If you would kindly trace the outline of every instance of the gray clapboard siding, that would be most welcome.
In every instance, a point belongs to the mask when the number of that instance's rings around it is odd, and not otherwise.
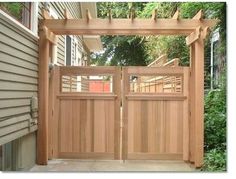
[[[35,125],[33,126],[29,129],[30,128],[25,128],[9,134],[3,137],[1,137],[0,141],[0,145],[7,143],[10,141],[12,141],[28,134],[37,130],[37,126]]]
[[[11,116],[22,115],[28,113],[30,113],[31,109],[30,111],[30,106],[19,106],[21,107],[16,107],[8,108],[0,109],[0,121],[3,120],[5,119],[3,118],[7,118]]]
[[[31,121],[37,120],[37,118],[33,119],[31,116],[31,98],[38,95],[38,37],[36,37],[28,30],[14,22],[0,11],[0,145],[4,144],[28,134],[37,130],[37,125]]]
[[[16,107],[30,105],[30,101],[27,99],[8,99],[4,100],[1,100],[0,107],[0,109],[8,108],[12,107]]]
[[[38,93],[37,92],[25,91],[0,91],[0,103],[2,99],[28,99],[30,100],[32,96],[37,96]]]
[[[64,9],[67,9],[74,19],[75,18],[81,18],[81,16],[80,3],[76,2],[49,2],[49,5],[57,15],[59,19],[65,18],[64,15]],[[57,63],[62,66],[66,65],[65,64],[65,36],[58,36],[57,53]],[[75,36],[77,39],[78,43],[78,47],[81,51],[82,52],[84,51],[82,43],[82,38],[79,36]],[[74,44],[74,40],[72,40],[72,49],[71,53],[72,53],[71,57],[73,62],[75,59],[74,49],[75,45]],[[39,19],[42,19],[42,15],[41,11],[44,7],[43,8],[43,3],[39,3]]]
[[[32,84],[37,85],[38,83],[38,79],[33,77],[24,76],[22,75],[16,74],[5,72],[0,71],[0,82],[1,80],[4,81],[19,82],[24,82],[26,84]]]
[[[20,36],[20,38],[17,32],[8,27],[9,25],[6,24],[8,23],[4,23],[0,22],[0,26],[2,30],[1,33],[3,33],[8,36],[14,39],[17,39],[18,42],[22,42],[31,49],[35,49],[34,50],[36,49],[38,45],[37,42],[33,41],[31,40],[33,39],[29,39],[24,36]]]
[[[0,51],[3,52],[10,54],[15,57],[19,57],[19,58],[34,62],[37,57],[34,56],[26,53],[23,51],[14,47],[7,45],[2,42],[1,41],[0,47]]]
[[[38,64],[36,64],[26,60],[18,58],[18,61],[17,66],[18,66],[29,69],[34,71],[38,71]],[[14,65],[15,63],[15,56],[14,56],[11,54],[7,54],[4,52],[2,52],[1,55],[0,61],[3,62],[5,62],[6,64],[6,60],[7,58],[7,63],[9,64],[10,64]]]
[[[6,45],[11,46],[11,47],[24,52],[25,53],[29,55],[37,58],[38,56],[38,52],[34,49],[30,49],[32,48],[24,44],[24,42],[18,42],[18,41],[14,39],[9,36],[5,35],[7,34],[2,33],[1,36],[2,43],[4,43]]]
[[[21,130],[22,129],[28,128],[29,124],[29,122],[30,121],[26,120],[25,121],[17,123],[14,123],[14,125],[10,125],[5,127],[0,130],[0,137],[3,136],[4,136],[10,133]]]
[[[4,120],[0,121],[0,128],[8,126],[12,126],[12,124],[20,123],[21,122],[30,120],[31,116],[28,114],[26,114],[24,115],[16,117],[13,117],[7,120]]]
[[[16,60],[16,64],[15,65],[9,64],[8,63],[8,62],[4,62],[0,61],[0,71],[7,72],[15,74],[19,74],[25,76],[33,77],[34,78],[38,78],[38,72],[33,70],[31,70],[27,68],[19,67]],[[5,60],[7,61],[7,59]]]

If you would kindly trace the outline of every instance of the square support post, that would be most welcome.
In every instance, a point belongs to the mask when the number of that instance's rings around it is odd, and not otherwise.
[[[38,119],[39,119],[38,123],[37,140],[37,164],[42,165],[47,165],[48,157],[48,103],[49,83],[49,41],[47,40],[45,32],[41,29],[39,36],[40,36],[39,41],[39,84],[38,88],[39,90],[38,94],[39,102],[39,115]]]
[[[202,37],[201,37],[191,45],[191,80],[190,80],[192,84],[190,85],[191,93],[191,104],[190,133],[190,139],[192,140],[190,146],[190,161],[194,161],[195,167],[200,167],[203,165],[204,143],[204,41]]]

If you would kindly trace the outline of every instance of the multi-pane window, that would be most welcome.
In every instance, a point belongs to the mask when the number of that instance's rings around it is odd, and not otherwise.
[[[32,3],[30,2],[1,2],[0,5],[1,10],[2,10],[14,18],[21,23],[26,27],[30,29],[31,29],[31,9]]]

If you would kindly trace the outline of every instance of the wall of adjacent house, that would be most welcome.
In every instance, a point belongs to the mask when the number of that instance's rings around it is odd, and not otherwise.
[[[1,11],[0,12],[0,145],[3,145],[4,158],[14,163],[13,159],[20,162],[22,168],[32,166],[35,162],[36,151],[35,149],[36,145],[35,143],[36,139],[37,121],[38,116],[36,104],[34,112],[32,109],[32,100],[37,104],[38,88],[38,37],[18,23]],[[14,153],[14,142],[20,143],[17,148],[22,151],[26,148],[31,151],[25,158],[23,153]],[[7,150],[7,146],[11,148],[11,150]],[[19,168],[19,166],[15,164],[15,168]],[[9,159],[5,157],[10,156]]]
[[[80,3],[76,2],[48,2],[47,5],[43,2],[42,2],[40,3],[39,4],[39,19],[41,19],[43,18],[42,13],[42,9],[46,9],[45,8],[49,11],[49,8],[53,9],[52,10],[56,15],[59,19],[64,19],[64,9],[67,9],[71,16],[76,19],[81,18],[81,16]],[[64,66],[65,64],[65,35],[61,36],[58,36],[57,53],[57,61],[58,65],[60,65]],[[87,52],[83,46],[82,41],[82,37],[80,36],[71,36],[72,38],[72,48],[71,53],[72,61],[75,61],[75,42],[77,39],[79,51],[84,53],[88,53]]]

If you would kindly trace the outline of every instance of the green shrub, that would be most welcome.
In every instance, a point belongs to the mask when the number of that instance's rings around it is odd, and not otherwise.
[[[219,90],[211,91],[206,95],[205,100],[205,121],[204,142],[205,156],[204,160],[204,164],[202,168],[203,171],[225,171],[226,169],[226,118],[227,120],[226,113],[226,80],[225,75],[225,71],[222,77]]]
[[[205,154],[204,163],[203,168],[202,166],[202,171],[220,171],[218,172],[222,171],[226,171],[226,151],[223,151],[219,149],[213,149],[211,150]]]

